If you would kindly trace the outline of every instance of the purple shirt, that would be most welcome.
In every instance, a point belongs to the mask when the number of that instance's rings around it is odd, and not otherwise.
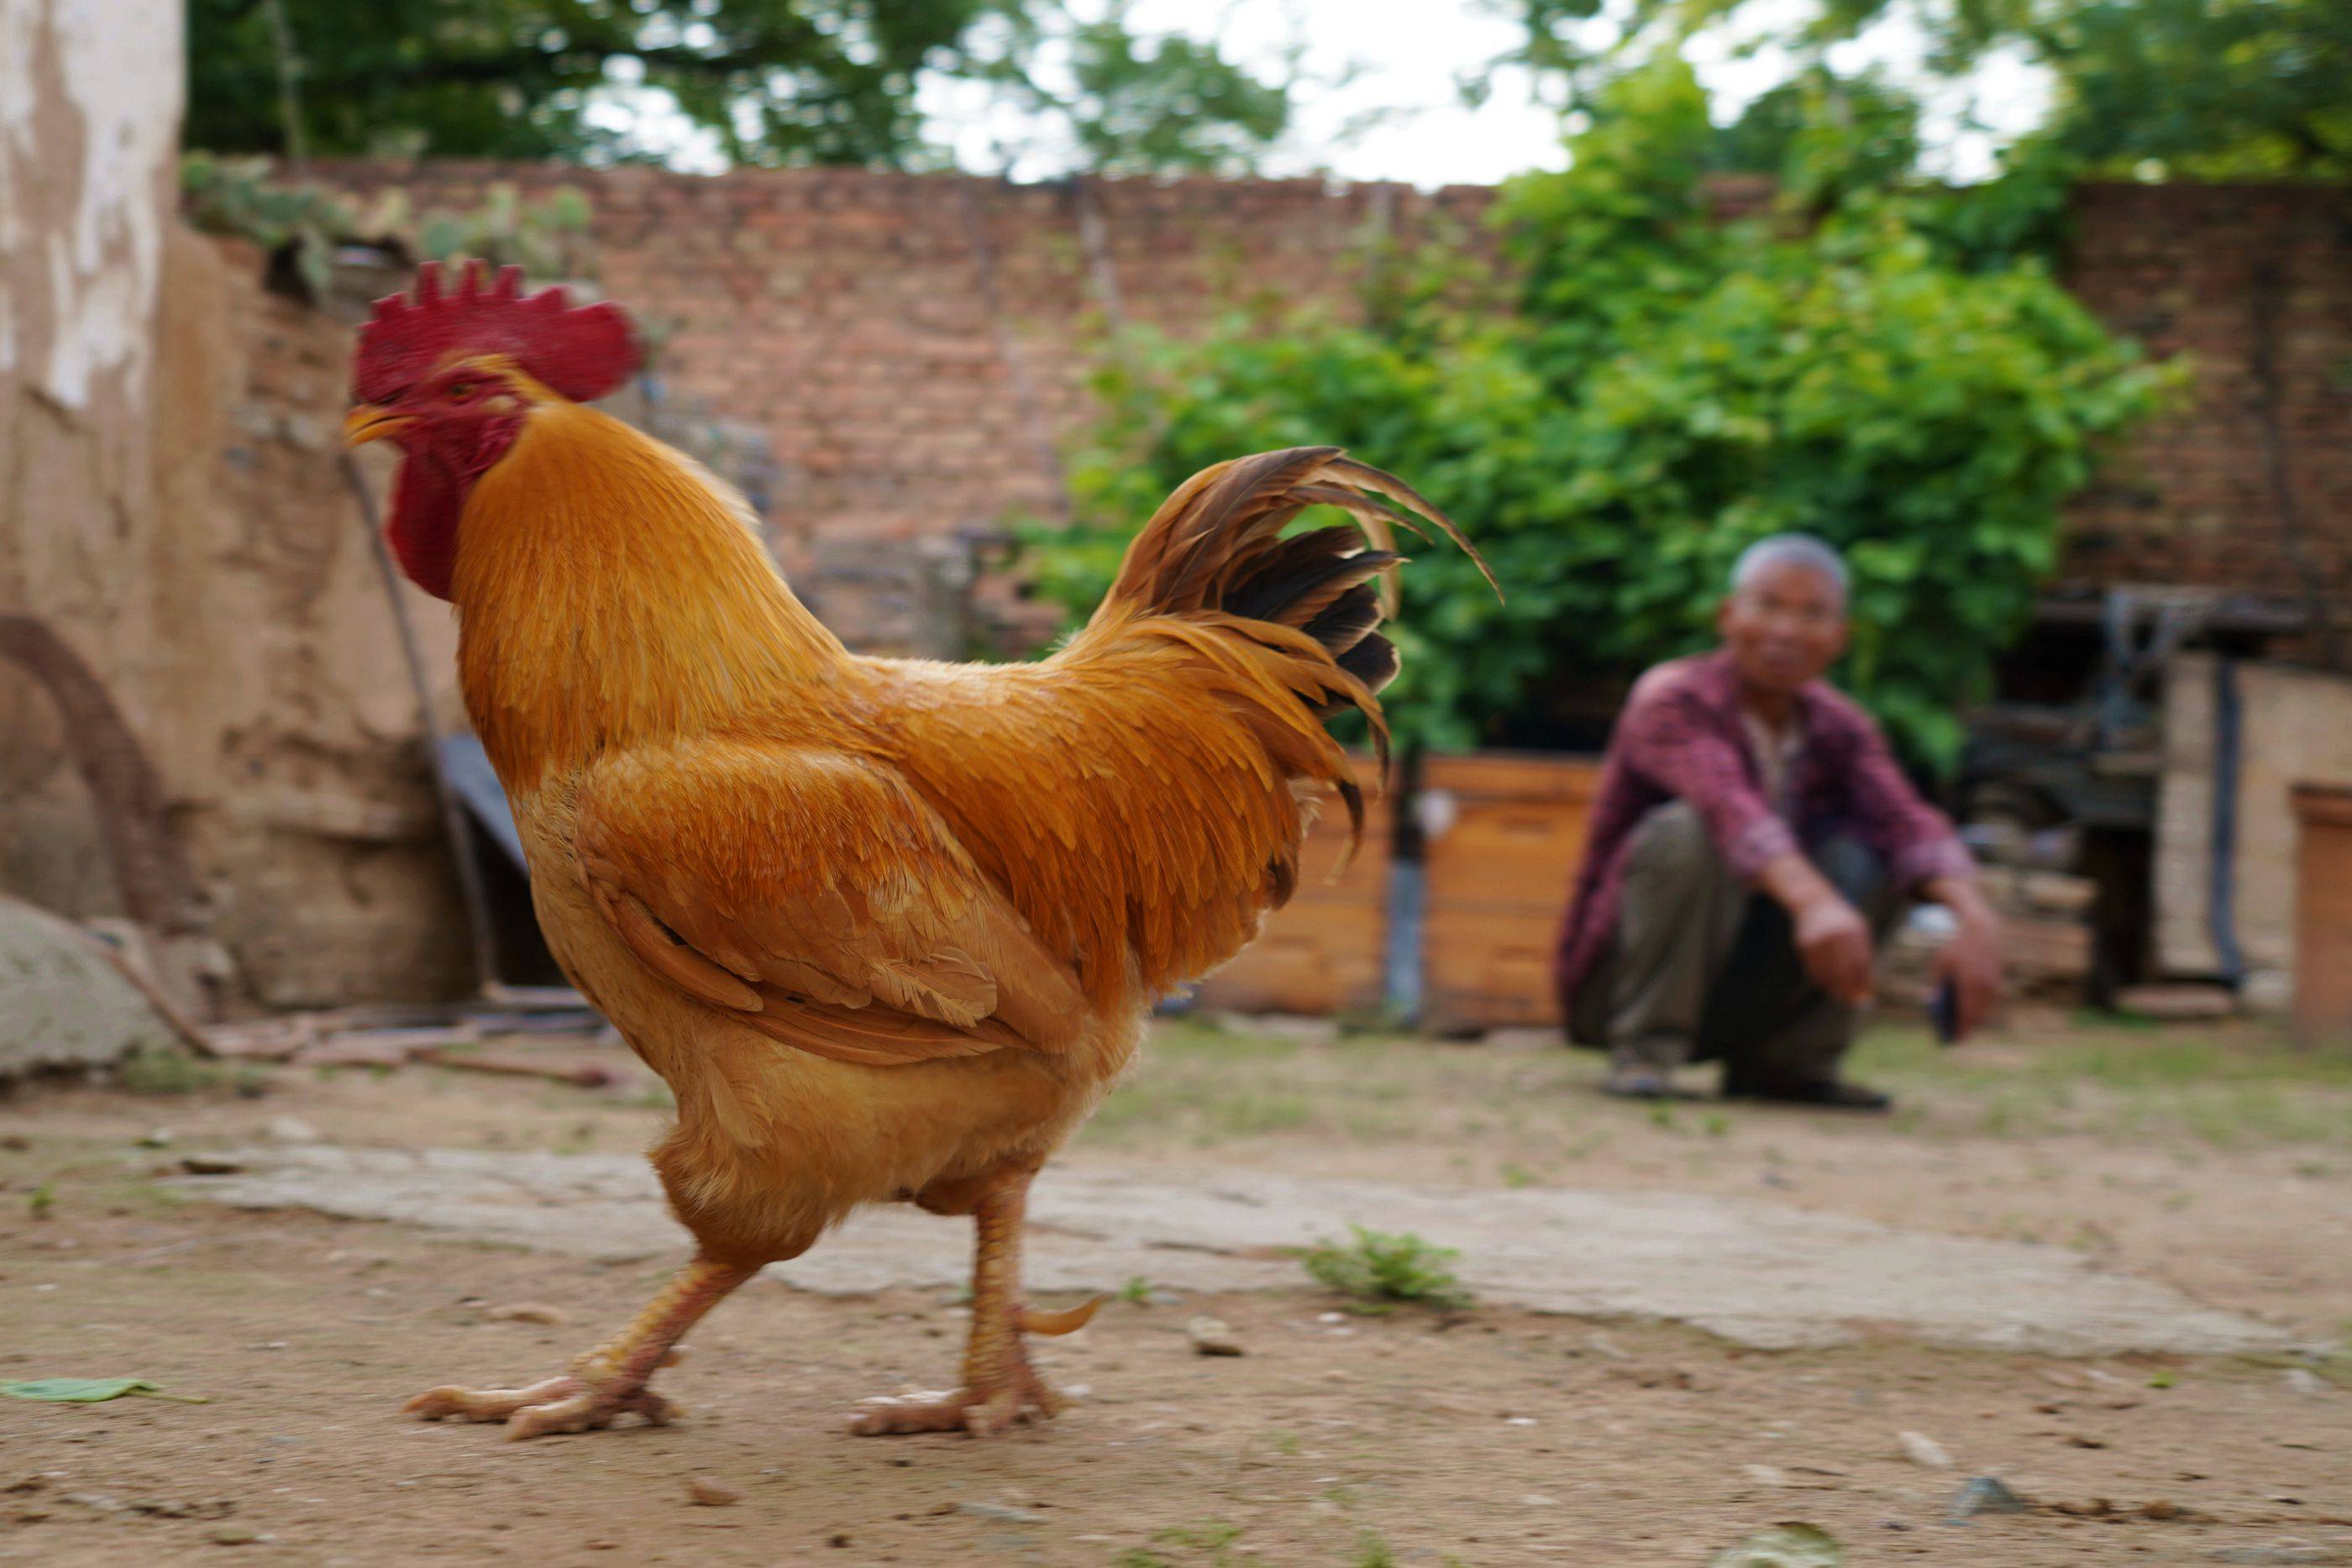
[[[1727,652],[1718,652],[1656,665],[1638,681],[1612,733],[1585,852],[1557,950],[1554,977],[1564,1011],[1614,936],[1626,859],[1636,827],[1652,810],[1679,799],[1692,804],[1736,874],[1750,880],[1767,862],[1803,845],[1850,833],[1883,858],[1898,884],[1909,890],[1937,877],[1974,875],[1974,863],[1944,816],[1922,800],[1897,766],[1875,722],[1851,699],[1817,680],[1799,693],[1795,720],[1799,737],[1786,782],[1786,816],[1773,810],[1744,725],[1738,674]]]

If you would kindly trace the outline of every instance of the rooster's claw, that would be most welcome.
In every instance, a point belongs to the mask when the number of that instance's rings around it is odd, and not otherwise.
[[[506,1422],[509,1440],[558,1433],[573,1433],[609,1427],[621,1414],[636,1414],[654,1426],[667,1425],[681,1413],[673,1403],[642,1386],[627,1391],[595,1387],[576,1375],[562,1375],[520,1389],[471,1389],[453,1385],[435,1388],[406,1402],[404,1411],[431,1421],[455,1416],[474,1422]]]

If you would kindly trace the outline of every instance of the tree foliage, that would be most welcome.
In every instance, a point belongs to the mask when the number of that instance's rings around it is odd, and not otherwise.
[[[1605,11],[1595,0],[1499,0],[1526,27],[1526,43],[1509,57],[1536,70],[1566,106],[1580,103],[1622,63],[1721,23],[1762,17],[1769,38],[1818,65],[1823,51],[1896,15],[1923,26],[1930,41],[1929,68],[1959,77],[1997,54],[2046,68],[2056,89],[2052,118],[2040,134],[2054,150],[2093,172],[2206,179],[2278,177],[2332,179],[2352,174],[2352,6],[2340,0],[1818,0],[1798,6],[1748,0],[1637,0]]]
[[[969,56],[971,73],[1003,88],[1012,108],[1065,139],[1065,154],[1087,172],[1108,175],[1172,172],[1244,174],[1289,125],[1291,82],[1256,78],[1225,58],[1216,43],[1176,35],[1147,37],[1132,27],[1129,0],[1112,0],[1098,16],[1081,20],[1059,4],[1008,11],[999,35],[1007,41],[1001,53],[984,60],[977,49]]]
[[[1025,110],[1050,110],[1066,121],[1085,167],[1098,172],[1238,171],[1249,166],[1289,123],[1288,83],[1261,78],[1200,39],[1137,34],[1123,4],[1082,21],[1060,0],[405,0],[399,5],[352,5],[341,0],[189,0],[191,78],[186,144],[220,152],[618,160],[649,155],[611,110],[629,95],[665,95],[735,163],[913,166],[943,162],[947,154],[928,140],[917,92],[931,72],[991,84]]]
[[[1041,586],[1077,615],[1092,605],[1135,524],[1181,477],[1216,459],[1290,443],[1338,442],[1404,476],[1454,516],[1486,553],[1509,598],[1498,605],[1458,555],[1431,548],[1404,573],[1406,673],[1393,696],[1402,734],[1448,747],[1503,737],[1560,682],[1620,673],[1703,644],[1731,560],[1748,541],[1786,528],[1817,532],[1848,553],[1856,643],[1843,676],[1918,758],[1947,763],[1959,742],[1957,706],[1986,690],[1991,655],[2018,632],[2054,558],[2061,503],[2088,480],[2103,444],[2160,406],[2169,376],[2107,333],[2014,239],[2048,198],[2003,187],[1969,196],[1886,183],[1871,126],[1797,113],[1780,150],[1783,171],[1803,175],[1779,207],[1727,223],[1710,209],[1709,179],[1725,149],[1691,74],[1671,58],[1610,84],[1565,172],[1528,175],[1508,185],[1495,214],[1502,283],[1463,247],[1391,271],[1369,298],[1370,325],[1303,319],[1276,301],[1242,312],[1193,343],[1139,338],[1109,360],[1096,387],[1107,414],[1074,473],[1080,523],[1031,534]]]

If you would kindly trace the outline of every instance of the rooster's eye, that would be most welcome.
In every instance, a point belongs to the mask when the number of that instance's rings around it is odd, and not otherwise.
[[[446,395],[452,401],[463,402],[470,398],[475,391],[475,384],[465,381],[449,384]]]

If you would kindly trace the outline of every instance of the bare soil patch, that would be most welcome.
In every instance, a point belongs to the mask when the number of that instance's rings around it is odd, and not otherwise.
[[[399,1399],[434,1382],[542,1376],[636,1308],[668,1260],[599,1263],[450,1240],[405,1226],[191,1203],[164,1186],[184,1156],[268,1140],[286,1117],[340,1145],[625,1152],[648,1141],[664,1113],[650,1079],[596,1092],[446,1071],[268,1071],[247,1099],[225,1082],[171,1095],[35,1086],[0,1108],[0,1377],[139,1375],[211,1404],[0,1405],[0,1562],[374,1563],[502,1557],[524,1563],[1222,1564],[1690,1563],[1774,1521],[1808,1519],[1845,1541],[1853,1562],[1960,1561],[1999,1568],[2059,1563],[2352,1561],[2352,1402],[2336,1353],[2352,1311],[2352,1240],[2340,1195],[2352,1165],[2352,1087],[2340,1067],[2284,1055],[2259,1037],[2052,1030],[1946,1059],[1899,1035],[1873,1043],[1874,1073],[1906,1092],[1904,1117],[1871,1123],[1692,1103],[1657,1115],[1592,1096],[1591,1061],[1547,1048],[1285,1040],[1179,1026],[1072,1158],[1214,1183],[1221,1170],[1347,1176],[1454,1189],[1558,1186],[1738,1194],[1927,1230],[2063,1246],[2281,1327],[2309,1348],[2291,1356],[2063,1358],[1931,1349],[1894,1334],[1827,1349],[1759,1353],[1681,1327],[1478,1309],[1360,1317],[1315,1287],[1176,1296],[1149,1280],[1045,1357],[1082,1401],[1059,1424],[998,1440],[847,1438],[841,1425],[857,1398],[945,1379],[964,1324],[949,1291],[828,1299],[761,1281],[717,1314],[663,1385],[691,1412],[683,1425],[509,1445],[495,1427],[424,1426],[397,1416]],[[2000,1474],[2034,1511],[1945,1523],[1952,1496],[1973,1474]],[[1202,1313],[1223,1320],[1246,1354],[1196,1355],[1183,1326]],[[1948,1471],[1907,1456],[1901,1434],[1923,1433],[1950,1455]],[[698,1477],[741,1496],[718,1507],[693,1500]],[[561,1324],[500,1315],[518,1302],[554,1308]]]

